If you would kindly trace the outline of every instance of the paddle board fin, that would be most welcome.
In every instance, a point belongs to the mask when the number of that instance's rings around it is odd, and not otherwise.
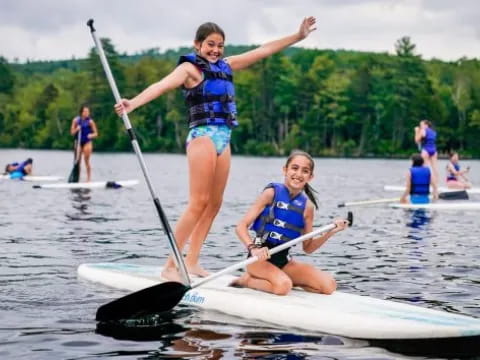
[[[116,189],[122,187],[122,185],[117,183],[118,182],[112,181],[107,181],[106,184],[106,188],[112,188]]]

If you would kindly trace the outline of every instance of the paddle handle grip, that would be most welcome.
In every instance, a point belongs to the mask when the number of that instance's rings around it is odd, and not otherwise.
[[[305,234],[283,244],[271,249],[269,252],[270,256],[275,254],[292,246],[303,241],[313,238],[321,234],[329,231],[335,228],[337,225],[332,223],[317,229],[309,233]],[[251,257],[238,263],[232,265],[226,268],[211,275],[200,280],[192,285],[191,288],[194,288],[221,276],[230,273],[234,271],[245,267],[259,260],[255,255]],[[350,211],[348,214],[348,220],[351,226],[353,222],[353,215]]]

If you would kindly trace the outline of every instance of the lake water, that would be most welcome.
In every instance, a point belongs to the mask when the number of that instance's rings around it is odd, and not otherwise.
[[[254,359],[396,359],[408,357],[366,344],[328,335],[303,333],[296,330],[249,322],[219,314],[178,306],[169,319],[162,319],[160,337],[149,341],[118,340],[96,332],[95,311],[101,305],[125,293],[78,279],[77,266],[86,262],[128,262],[142,264],[162,264],[168,253],[168,245],[135,156],[130,153],[93,153],[93,180],[113,180],[140,179],[140,184],[133,188],[114,190],[96,189],[81,193],[63,189],[32,189],[32,182],[0,181],[0,359],[182,358],[189,359],[220,359],[245,358]],[[353,208],[356,226],[333,237],[313,255],[303,255],[298,247],[292,251],[297,259],[311,263],[334,274],[342,291],[411,303],[415,305],[480,317],[480,252],[478,212],[456,211],[418,213],[391,209],[381,205]],[[213,272],[245,258],[245,250],[234,234],[234,226],[267,182],[282,180],[281,171],[285,158],[260,158],[233,156],[230,177],[222,209],[203,248],[201,263]],[[311,184],[319,191],[321,207],[316,216],[315,225],[328,224],[334,217],[346,215],[346,210],[336,207],[341,202],[397,196],[383,191],[383,185],[403,183],[409,160],[316,159],[315,178]],[[145,154],[145,159],[162,205],[173,227],[186,205],[188,192],[187,163],[184,155]],[[68,175],[72,166],[72,152],[21,150],[0,150],[0,165],[33,157],[35,175]],[[462,166],[471,165],[471,181],[480,185],[480,161],[463,161]],[[446,161],[440,161],[440,171],[443,177]]]

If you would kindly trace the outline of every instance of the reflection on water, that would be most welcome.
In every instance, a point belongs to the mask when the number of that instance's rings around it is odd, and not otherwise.
[[[254,359],[305,359],[307,355],[323,350],[332,351],[355,349],[360,352],[363,347],[367,347],[369,342],[328,335],[316,336],[282,332],[277,329],[260,328],[256,331],[250,330],[249,326],[232,334],[233,325],[222,325],[223,321],[237,323],[241,327],[242,321],[236,318],[220,315],[219,322],[208,320],[199,321],[197,310],[181,306],[181,309],[142,318],[118,321],[102,322],[97,323],[96,333],[122,340],[147,341],[157,340],[156,349],[151,349],[142,353],[159,358],[217,359],[243,358]],[[224,348],[227,343],[237,345],[230,351]],[[386,354],[386,350],[380,350],[381,354]]]
[[[411,228],[416,229],[422,230],[426,228],[426,224],[427,226],[433,218],[433,215],[426,210],[424,209],[416,209],[412,211],[411,211],[410,215],[411,217],[411,221],[407,221],[406,226]],[[417,240],[421,240],[421,237],[420,239]]]
[[[70,194],[70,198],[74,212],[66,212],[65,215],[68,220],[73,221],[80,221],[103,222],[113,221],[120,220],[117,218],[108,217],[96,215],[90,208],[91,207],[98,208],[100,204],[96,203],[96,205],[92,200],[94,195],[91,188],[78,188],[76,189],[69,189]]]

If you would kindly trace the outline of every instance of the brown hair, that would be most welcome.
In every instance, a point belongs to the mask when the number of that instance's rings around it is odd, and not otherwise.
[[[285,165],[286,169],[291,162],[296,156],[303,156],[307,158],[309,160],[312,174],[313,174],[314,168],[314,161],[311,155],[306,152],[299,150],[293,150],[287,159],[287,160]],[[315,193],[318,193],[312,186],[307,183],[306,182],[304,189],[304,191],[307,196],[312,202],[314,205],[317,210],[318,208],[318,202]]]
[[[83,111],[85,108],[89,108],[90,107],[86,104],[82,104],[80,107],[79,112],[79,116],[81,116]]]
[[[424,160],[420,154],[416,153],[411,156],[412,164],[412,166],[415,167],[423,166],[424,162]]]
[[[221,35],[225,41],[225,36],[224,32],[221,28],[221,27],[216,24],[212,22],[206,22],[198,27],[195,37],[195,41],[202,43],[209,35],[213,33],[217,33]]]
[[[428,127],[433,129],[433,125],[431,121],[426,119],[420,121],[423,122],[428,126]]]

